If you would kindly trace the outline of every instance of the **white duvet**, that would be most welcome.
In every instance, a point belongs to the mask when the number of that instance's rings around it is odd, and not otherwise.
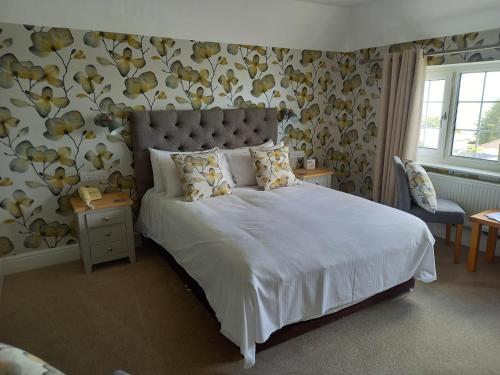
[[[275,331],[284,326],[299,321],[315,318],[339,310],[413,278],[427,282],[436,280],[433,246],[435,240],[423,221],[404,212],[357,197],[312,184],[303,183],[298,186],[260,192],[254,188],[235,188],[232,195],[216,197],[192,202],[165,198],[163,193],[156,193],[151,189],[144,196],[138,224],[141,232],[168,250],[176,260],[201,286],[221,325],[221,333],[239,346],[247,368],[255,364],[255,344],[263,342]]]

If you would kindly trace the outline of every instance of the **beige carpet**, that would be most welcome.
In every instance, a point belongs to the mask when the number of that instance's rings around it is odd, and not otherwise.
[[[26,349],[43,358],[69,375],[110,374],[112,370],[121,368],[135,375],[164,374],[472,374],[500,374],[500,262],[492,265],[480,261],[477,273],[472,274],[465,271],[465,254],[462,265],[452,265],[452,251],[440,242],[436,248],[439,281],[431,284],[417,283],[415,290],[400,297],[374,306],[257,354],[257,364],[252,370],[242,371],[239,351],[218,332],[218,325],[194,296],[185,289],[183,284],[156,249],[138,251],[138,262],[132,265],[122,261],[98,267],[93,274],[85,275],[79,261],[9,276],[5,280],[0,305],[0,340]]]

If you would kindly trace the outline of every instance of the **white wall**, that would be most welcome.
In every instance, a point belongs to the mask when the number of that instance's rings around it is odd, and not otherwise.
[[[285,47],[301,49],[316,49],[334,51],[345,51],[460,33],[500,28],[500,0],[383,0],[360,2],[351,2],[352,6],[338,6],[323,0],[99,0],[0,0],[0,22],[54,26],[164,36],[176,38]]]
[[[0,0],[0,22],[54,26],[60,26],[78,29],[123,32],[145,35],[168,36],[173,38],[248,44],[306,49],[335,50],[345,50],[348,45],[345,32],[350,12],[350,8],[296,1],[274,0],[170,0],[88,0],[84,1],[68,0],[19,0]]]
[[[350,36],[348,44],[349,50],[387,45],[391,44],[436,37],[492,29],[500,27],[500,0],[379,0],[356,5],[352,7],[350,30],[355,30]]]

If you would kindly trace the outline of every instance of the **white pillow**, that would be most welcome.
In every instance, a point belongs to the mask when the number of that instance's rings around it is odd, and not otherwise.
[[[221,150],[228,162],[235,186],[239,187],[244,186],[253,186],[257,185],[257,182],[254,168],[249,150],[250,148],[255,149],[265,149],[273,146],[274,142],[270,140],[265,143],[257,146],[249,147],[244,147],[233,149],[229,149]]]
[[[154,187],[155,192],[165,192],[167,197],[177,197],[183,195],[183,190],[179,176],[174,162],[171,157],[172,154],[189,154],[193,152],[179,152],[150,149],[153,173]],[[234,187],[234,181],[231,174],[227,160],[219,150],[220,166],[225,180],[229,185],[230,187]],[[216,149],[206,151],[211,151]]]
[[[159,158],[159,154],[164,151],[162,151],[153,149],[154,148],[148,148],[148,149],[150,153],[150,157],[152,168],[153,173],[154,187],[153,186],[154,191],[158,193],[163,192],[165,191],[165,187],[162,176],[161,171]]]

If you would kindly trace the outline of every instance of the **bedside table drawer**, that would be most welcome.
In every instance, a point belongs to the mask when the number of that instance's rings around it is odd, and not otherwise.
[[[310,183],[317,184],[315,185],[320,185],[326,187],[330,187],[331,184],[330,183],[331,176],[323,176],[319,177],[306,179],[303,181]]]
[[[86,220],[88,228],[93,228],[102,227],[103,225],[107,225],[125,222],[126,220],[126,211],[122,209],[113,209],[113,210],[91,213],[90,212],[86,214]]]
[[[127,256],[128,252],[128,244],[126,240],[119,240],[121,241],[116,241],[105,243],[107,244],[95,245],[91,246],[92,259],[98,260],[101,258],[112,258],[115,256],[119,257],[123,256]]]
[[[126,235],[126,228],[123,222],[118,224],[108,225],[98,228],[89,229],[89,237],[91,244],[94,244],[102,242],[116,241],[121,239],[125,239]]]

